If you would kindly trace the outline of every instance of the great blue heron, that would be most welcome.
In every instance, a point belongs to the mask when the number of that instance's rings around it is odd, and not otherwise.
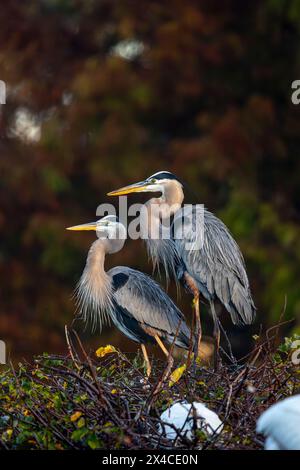
[[[188,350],[190,339],[190,332],[181,312],[162,288],[149,276],[132,268],[122,266],[114,267],[105,273],[104,264],[106,254],[113,254],[122,249],[126,238],[126,228],[119,222],[117,217],[109,215],[95,222],[69,227],[68,230],[78,231],[87,230],[97,231],[98,238],[92,245],[89,251],[85,268],[77,287],[77,294],[80,310],[86,322],[90,320],[94,326],[98,323],[101,328],[105,320],[111,320],[119,330],[132,340],[140,344],[147,367],[147,375],[150,375],[151,367],[145,344],[157,342],[167,358],[169,354],[162,341],[165,340],[171,344],[175,338],[175,345]]]
[[[184,232],[182,239],[172,236],[168,239],[145,237],[148,251],[155,265],[162,262],[168,278],[170,273],[173,273],[193,295],[195,311],[197,338],[197,352],[199,353],[202,332],[200,320],[199,293],[209,302],[214,325],[214,335],[216,343],[216,361],[220,342],[220,330],[219,323],[215,308],[215,301],[219,300],[225,307],[230,314],[234,324],[242,323],[249,324],[253,322],[256,309],[251,294],[243,257],[239,248],[225,224],[208,210],[203,209],[203,228],[193,222]],[[141,192],[161,192],[161,197],[152,198],[145,204],[148,227],[161,224],[162,219],[174,216],[174,221],[180,213],[184,197],[183,184],[175,175],[167,171],[161,171],[154,174],[143,181],[112,191],[107,195],[118,196]],[[196,240],[202,236],[202,244],[199,249],[187,249],[190,240]],[[192,213],[196,216],[197,206],[193,206]],[[155,206],[162,210],[152,210]],[[197,221],[197,216],[192,219]]]
[[[266,450],[300,450],[300,395],[296,395],[285,399],[273,405],[264,412],[257,421],[257,432],[266,436],[265,447]]]

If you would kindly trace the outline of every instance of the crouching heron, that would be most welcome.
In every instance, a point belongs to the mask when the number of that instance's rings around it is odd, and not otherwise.
[[[85,268],[77,287],[77,296],[80,310],[86,323],[90,320],[94,327],[98,324],[100,328],[106,320],[111,320],[118,329],[130,339],[140,344],[147,367],[147,376],[151,374],[151,366],[145,345],[147,343],[157,343],[168,358],[169,354],[162,340],[175,344],[184,349],[189,349],[190,332],[181,312],[162,288],[149,276],[132,268],[121,266],[115,267],[106,272],[104,266],[106,254],[112,254],[117,252],[123,247],[126,237],[126,229],[118,220],[117,216],[107,216],[95,222],[69,227],[68,230],[78,231],[89,230],[97,231],[98,238],[92,245],[89,251]]]
[[[167,278],[172,274],[193,294],[195,311],[198,355],[201,341],[201,329],[199,299],[199,293],[209,302],[214,325],[214,335],[216,343],[216,359],[217,361],[220,339],[220,330],[219,323],[215,308],[215,301],[220,301],[229,313],[234,324],[251,324],[254,319],[256,310],[251,294],[243,257],[239,248],[229,231],[222,221],[206,209],[201,208],[203,217],[198,219],[196,216],[200,206],[192,206],[192,223],[184,228],[183,237],[175,238],[174,234],[168,239],[160,237],[153,239],[150,232],[148,237],[144,237],[147,245],[148,252],[155,266],[160,263],[164,266]],[[145,180],[108,193],[108,195],[117,196],[140,192],[157,192],[162,193],[160,197],[150,199],[146,204],[146,225],[152,229],[156,226],[160,226],[163,220],[174,216],[173,229],[176,219],[183,216],[181,207],[184,199],[184,190],[183,185],[177,177],[168,171],[161,171],[149,177]],[[202,242],[198,249],[191,249],[191,241],[196,241],[202,238]],[[202,226],[196,222],[203,220]],[[158,234],[158,229],[153,231]]]

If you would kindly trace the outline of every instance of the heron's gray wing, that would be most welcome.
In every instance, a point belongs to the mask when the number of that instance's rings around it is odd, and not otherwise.
[[[132,340],[136,342],[141,343],[155,342],[153,337],[148,334],[142,327],[140,323],[135,319],[127,309],[121,306],[115,301],[113,303],[113,309],[110,314],[112,319],[114,323],[121,332],[126,336]]]
[[[179,324],[180,324],[176,345],[187,348],[189,343],[190,333],[182,313],[162,288],[149,276],[139,271],[126,267],[114,267],[108,273],[112,278],[114,293],[114,298],[117,305],[124,309],[143,327],[149,330],[153,329],[165,337],[168,341],[172,341]]]
[[[199,218],[193,219],[193,222],[185,232],[183,239],[176,239],[175,241],[179,255],[183,261],[187,271],[197,282],[201,293],[210,301],[218,298],[230,313],[234,323],[242,322],[247,324],[252,323],[255,315],[255,307],[251,295],[243,257],[239,248],[228,229],[222,221],[204,208],[203,219],[203,224],[199,223]],[[198,248],[196,244],[193,250],[193,243],[201,241]]]

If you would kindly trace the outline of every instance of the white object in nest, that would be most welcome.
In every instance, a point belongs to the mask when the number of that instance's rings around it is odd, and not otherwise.
[[[169,440],[173,440],[179,435],[187,439],[191,440],[193,436],[194,423],[196,419],[196,425],[198,429],[204,431],[207,435],[218,434],[222,431],[223,425],[217,414],[206,407],[203,403],[193,402],[192,404],[185,402],[181,402],[175,403],[161,414],[160,418],[163,424],[159,424],[159,432],[164,434]],[[178,435],[175,429],[167,424],[172,424],[178,430]]]
[[[258,420],[256,429],[257,433],[263,434],[266,438],[265,445],[265,450],[300,450],[300,395],[296,395],[285,399],[273,405],[262,414]]]

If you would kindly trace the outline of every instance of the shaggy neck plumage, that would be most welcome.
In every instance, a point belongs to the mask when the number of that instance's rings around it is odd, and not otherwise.
[[[92,329],[94,330],[99,326],[101,331],[103,323],[109,320],[109,312],[112,306],[112,290],[111,279],[104,270],[105,255],[109,250],[111,241],[106,239],[97,239],[92,245],[89,251],[85,268],[78,284],[76,293],[77,295],[79,311],[84,321],[91,324]]]

